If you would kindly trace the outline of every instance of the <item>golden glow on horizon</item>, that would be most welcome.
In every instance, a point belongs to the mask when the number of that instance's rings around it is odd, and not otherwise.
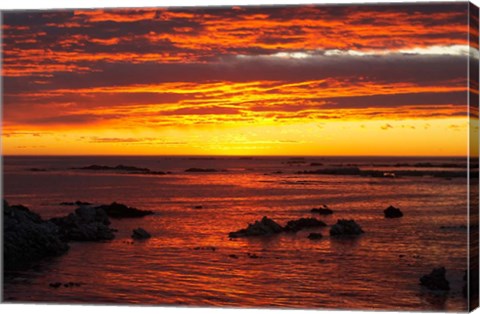
[[[466,118],[448,118],[423,120],[416,119],[394,120],[325,121],[297,123],[282,125],[275,124],[258,126],[241,125],[225,127],[166,128],[160,132],[146,129],[128,130],[65,130],[61,132],[17,134],[13,133],[7,137],[3,137],[3,153],[9,155],[23,154],[56,155],[206,155],[343,155],[440,156],[463,156],[467,155],[468,135],[468,123]]]

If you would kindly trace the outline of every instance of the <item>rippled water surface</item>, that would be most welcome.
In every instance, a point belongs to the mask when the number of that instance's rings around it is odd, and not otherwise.
[[[116,201],[135,207],[155,211],[154,215],[136,219],[112,219],[112,227],[119,230],[114,241],[95,243],[72,243],[68,254],[43,262],[30,270],[6,274],[3,297],[8,301],[32,301],[70,303],[171,304],[249,307],[271,307],[464,311],[468,307],[462,295],[463,272],[467,267],[466,231],[460,228],[444,229],[439,227],[466,225],[467,191],[466,178],[403,177],[389,178],[297,174],[298,171],[318,169],[309,163],[317,162],[338,167],[355,164],[361,168],[393,170],[396,163],[437,162],[461,162],[465,160],[400,159],[396,158],[312,158],[299,159],[279,158],[223,158],[205,159],[177,157],[5,157],[4,162],[4,195],[10,204],[23,204],[47,218],[64,215],[75,209],[58,203],[79,200],[102,204]],[[267,216],[284,225],[288,220],[314,216],[309,209],[325,204],[334,210],[333,216],[320,218],[330,225],[343,218],[355,219],[366,233],[354,239],[333,239],[328,234],[329,227],[267,237],[229,240],[228,233],[246,227],[248,223]],[[445,266],[452,290],[445,296],[433,294],[419,287],[419,278],[438,266]],[[166,175],[148,175],[82,171],[69,168],[87,166],[93,164],[113,166],[121,164],[172,172]],[[132,228],[145,228],[153,237],[147,241],[135,242],[130,239]],[[390,205],[401,208],[405,216],[399,219],[384,219],[382,210]],[[49,282],[82,282],[80,287],[51,289]],[[189,167],[212,168],[226,171],[211,173],[190,173],[183,171]],[[325,237],[317,242],[307,239],[309,232],[321,232]],[[47,171],[29,172],[28,168],[41,168]],[[247,253],[255,254],[260,258],[250,258]]]

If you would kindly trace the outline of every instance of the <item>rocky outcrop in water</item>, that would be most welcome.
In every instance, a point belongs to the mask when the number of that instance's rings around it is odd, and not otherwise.
[[[190,169],[186,169],[185,172],[193,172],[208,173],[217,172],[220,170],[208,168],[188,168]]]
[[[104,210],[107,215],[112,218],[133,218],[142,217],[153,214],[153,212],[148,210],[141,210],[133,207],[129,207],[123,204],[114,202],[109,205],[102,205],[95,208]]]
[[[323,204],[321,207],[317,208],[313,208],[311,209],[311,213],[316,213],[322,215],[329,215],[333,214],[333,210],[330,209],[327,205]]]
[[[365,233],[364,232],[360,226],[352,219],[353,220],[339,219],[336,224],[331,227],[330,231],[330,235],[333,236],[346,236],[359,235],[363,233]]]
[[[4,199],[3,204],[3,224],[4,222],[3,237],[4,267],[5,270],[27,267],[32,263],[47,257],[58,256],[66,252],[69,248],[68,244],[60,238],[57,226],[51,222],[45,221],[38,215],[32,212],[26,206],[10,206]]]
[[[147,231],[142,228],[136,228],[138,229],[134,229],[131,236],[134,240],[135,239],[139,240],[151,238],[151,234],[147,232]]]
[[[64,241],[91,241],[112,240],[114,237],[113,229],[109,228],[110,222],[107,215],[103,209],[90,207],[81,207],[76,209],[74,213],[72,213],[65,217],[53,218],[50,221],[59,227],[59,234]]]
[[[400,209],[393,206],[389,206],[388,208],[384,210],[384,214],[385,218],[398,218],[403,217],[403,214],[401,210]]]
[[[446,291],[450,290],[449,282],[448,281],[445,276],[446,272],[446,271],[445,267],[439,267],[441,268],[437,268],[433,269],[431,273],[423,276],[420,279],[420,284],[431,290],[438,291]]]
[[[247,228],[239,230],[235,232],[230,232],[229,235],[230,238],[248,237],[253,236],[267,236],[279,233],[283,231],[283,227],[271,219],[270,219],[265,216],[259,221],[255,221],[255,223],[249,224]]]
[[[92,165],[84,167],[74,168],[73,169],[83,170],[102,171],[119,171],[138,172],[150,172],[150,169],[146,168],[142,168],[133,166],[129,166],[121,165],[121,164],[114,167],[101,165]]]
[[[285,232],[297,232],[301,230],[307,228],[324,227],[327,225],[322,221],[318,220],[314,218],[301,218],[297,220],[292,220],[288,222],[284,229]]]
[[[92,165],[84,167],[74,168],[70,168],[73,169],[77,170],[100,171],[109,171],[125,173],[131,174],[162,175],[166,174],[165,172],[159,171],[153,171],[148,168],[143,168],[139,167],[122,165],[121,164],[113,167],[112,166],[96,165]]]
[[[74,202],[63,202],[58,205],[65,206],[87,206],[92,205],[91,203],[80,201],[78,200]]]

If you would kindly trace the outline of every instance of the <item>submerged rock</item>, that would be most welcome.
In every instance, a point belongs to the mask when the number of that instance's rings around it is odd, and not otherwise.
[[[312,208],[311,211],[313,213],[317,213],[323,215],[328,215],[333,214],[333,210],[330,209],[327,205],[323,204],[321,207],[317,208]]]
[[[431,290],[440,291],[447,291],[450,289],[448,280],[445,278],[446,271],[445,267],[439,267],[441,268],[437,268],[433,269],[431,273],[423,276],[420,279],[420,284]]]
[[[316,240],[324,238],[322,237],[324,236],[320,233],[310,233],[308,237],[308,239],[312,240]]]
[[[138,229],[134,229],[132,235],[130,236],[134,239],[146,239],[151,238],[151,234],[147,232],[147,231],[142,228],[136,228]]]
[[[339,219],[336,224],[331,227],[330,231],[330,235],[333,236],[354,235],[359,235],[363,233],[365,233],[364,232],[360,226],[352,219],[353,220]]]
[[[3,204],[3,237],[4,269],[7,270],[28,267],[32,263],[48,257],[58,256],[66,252],[69,248],[68,244],[60,238],[57,226],[49,221],[45,221],[38,215],[30,211],[27,207],[19,205],[10,207],[4,199]]]
[[[66,241],[92,241],[111,240],[114,238],[113,229],[109,228],[110,222],[107,215],[103,209],[90,207],[81,207],[76,209],[74,213],[72,213],[65,217],[53,218],[50,221],[59,227],[59,233],[62,239]]]
[[[283,231],[283,227],[271,219],[270,219],[265,216],[260,221],[256,221],[252,224],[249,224],[247,228],[239,230],[235,232],[230,232],[229,235],[230,238],[234,238],[254,236],[267,236],[279,233]]]
[[[314,218],[301,218],[297,220],[292,220],[288,222],[284,229],[284,231],[289,232],[297,232],[303,229],[308,228],[320,227],[324,227],[327,225],[322,221],[318,220]]]
[[[114,218],[129,218],[144,217],[144,216],[153,214],[153,212],[148,210],[142,210],[124,205],[124,204],[113,202],[112,204],[108,205],[102,205],[95,208],[100,209],[101,209],[105,211],[108,216]]]
[[[400,209],[390,205],[387,209],[384,210],[385,219],[386,218],[398,218],[403,217],[403,214]]]

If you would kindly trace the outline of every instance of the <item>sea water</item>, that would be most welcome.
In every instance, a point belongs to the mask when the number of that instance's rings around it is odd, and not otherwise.
[[[464,311],[468,307],[462,292],[464,272],[467,268],[467,230],[463,228],[467,223],[467,178],[411,177],[382,177],[306,174],[300,172],[326,167],[355,167],[391,172],[397,169],[424,170],[420,163],[457,164],[460,169],[428,167],[428,171],[466,171],[466,158],[326,157],[133,157],[17,157],[4,157],[3,194],[8,203],[25,205],[45,219],[66,215],[76,208],[59,204],[78,200],[99,204],[118,202],[141,209],[154,211],[154,215],[132,219],[112,219],[112,228],[119,229],[113,241],[73,243],[65,255],[43,261],[28,270],[6,273],[3,288],[4,299],[8,302],[51,302],[59,303],[172,305],[340,309],[423,310]],[[329,236],[327,227],[265,237],[229,239],[228,233],[243,228],[266,215],[282,225],[305,216],[319,218],[330,226],[340,219],[354,219],[366,232],[359,237],[338,239]],[[439,266],[446,267],[451,289],[446,295],[432,293],[419,285],[419,278]],[[111,171],[92,171],[75,169],[93,164],[112,166],[121,164],[171,173],[164,175],[133,174]],[[405,217],[386,220],[382,211],[390,205],[401,208]],[[132,229],[142,227],[153,235],[146,241],[131,240]],[[312,215],[310,209],[327,204],[335,213],[329,216]],[[81,286],[52,288],[50,282],[79,282]],[[212,173],[184,172],[191,167],[220,170]],[[325,236],[320,240],[312,241],[306,237],[311,232],[320,232]]]

